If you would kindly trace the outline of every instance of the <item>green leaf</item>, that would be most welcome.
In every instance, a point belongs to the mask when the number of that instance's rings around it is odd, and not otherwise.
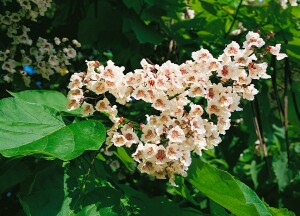
[[[269,207],[270,211],[271,212],[273,216],[295,216],[295,214],[287,209],[286,208],[282,208],[278,209],[277,208]]]
[[[22,91],[17,93],[9,92],[14,98],[23,100],[27,102],[34,103],[36,103],[50,107],[58,111],[65,112],[73,114],[80,114],[79,108],[78,110],[68,111],[66,106],[67,104],[67,98],[61,93],[56,91],[46,90],[25,90],[27,91]]]
[[[179,177],[177,177],[176,180],[177,187],[173,187],[173,186],[168,189],[169,191],[169,192],[177,194],[181,196],[185,199],[187,200],[196,206],[199,204],[195,201],[195,200],[187,186],[185,180],[185,178]]]
[[[12,98],[5,98],[0,101],[0,151],[2,150],[14,148],[19,147],[25,144],[42,138],[56,131],[65,126],[65,125],[61,117],[57,115],[55,110],[42,105],[37,104],[27,103],[21,100],[17,100]]]
[[[116,152],[114,152],[117,157],[121,160],[128,170],[133,171],[133,166],[131,166],[135,163],[134,162],[133,158],[129,156],[130,155],[126,152],[125,148],[121,147],[118,147]]]
[[[35,216],[36,215],[57,215],[57,213],[60,209],[61,204],[63,200],[64,195],[63,174],[63,170],[60,166],[61,163],[58,163],[57,161],[53,163],[45,163],[48,165],[40,167],[42,163],[39,162],[40,168],[35,174],[31,184],[26,191],[20,193],[19,198],[20,204],[22,205],[23,209],[27,215]]]
[[[6,191],[11,187],[18,184],[24,180],[30,173],[30,170],[28,165],[21,159],[6,159],[2,158],[0,161],[0,194],[1,194]]]
[[[20,201],[23,208],[27,215],[36,216],[42,215],[75,216],[81,215],[83,216],[90,215],[94,216],[107,215],[125,215],[120,201],[121,197],[121,191],[117,190],[108,184],[104,182],[100,184],[98,179],[91,173],[88,177],[86,174],[84,169],[79,167],[80,161],[76,160],[72,163],[66,163],[64,164],[58,161],[47,161],[39,164],[39,166],[30,186],[24,192],[20,193]],[[86,163],[82,165],[88,168],[89,164]]]
[[[56,91],[46,90],[25,90],[27,91],[22,91],[17,93],[9,92],[12,96],[18,99],[21,99],[28,102],[33,103],[37,103],[43,105],[45,105],[59,111],[67,111],[66,104],[67,104],[67,100],[65,96],[61,93]]]
[[[285,45],[283,45],[283,48],[285,48],[286,52],[291,59],[296,62],[298,62],[300,58],[299,47],[300,49],[299,43],[300,45],[300,38],[293,38],[293,41],[289,41],[289,43]]]
[[[258,165],[254,159],[251,163],[250,168],[250,170],[251,178],[254,184],[254,188],[256,189],[257,188],[259,184],[258,181],[258,177],[259,173],[262,169],[262,166],[264,166],[264,163],[259,164]]]
[[[278,181],[278,186],[280,191],[284,191],[283,190],[290,182],[290,173],[288,167],[288,162],[287,153],[285,152],[281,152],[278,156],[274,156],[274,157],[272,161],[272,166],[275,174]]]
[[[138,14],[141,11],[142,5],[143,2],[142,2],[138,0],[122,0],[126,6],[127,8],[132,9]]]
[[[147,26],[140,20],[137,19],[139,18],[133,18],[131,19],[124,19],[124,24],[123,31],[128,29],[129,28],[134,32],[136,37],[140,43],[149,43],[156,44],[156,45],[160,44],[163,39],[162,35],[159,33],[152,30]]]
[[[130,187],[126,185],[119,185],[119,186],[125,193],[129,200],[129,202],[134,211],[135,215],[139,215],[148,216],[157,215],[176,216],[180,216],[182,215],[187,216],[206,215],[201,212],[200,211],[193,208],[182,208],[173,201],[169,200],[167,197],[163,196],[158,196],[149,198],[146,194],[139,191],[137,191]]]
[[[229,215],[224,208],[211,200],[210,201],[210,212],[212,216],[225,216]]]
[[[247,186],[241,182],[237,180],[227,172],[218,169],[201,161],[200,159],[194,159],[193,163],[189,170],[189,174],[187,180],[193,185],[202,193],[209,197],[212,200],[230,211],[234,214],[243,216],[244,215],[272,215],[270,211],[267,207],[251,189]]]
[[[57,112],[51,108],[38,104],[28,103],[22,100],[10,98],[5,98],[0,101],[0,153],[7,157],[32,155],[33,154],[40,154],[47,155],[64,160],[70,160],[77,157],[86,150],[95,150],[99,149],[105,138],[105,128],[99,121],[91,120],[74,123],[67,126],[64,123],[61,117],[57,115]]]

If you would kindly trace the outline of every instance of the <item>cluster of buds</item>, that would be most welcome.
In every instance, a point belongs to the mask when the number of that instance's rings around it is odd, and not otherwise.
[[[239,106],[241,99],[253,100],[258,91],[251,82],[260,79],[266,79],[270,77],[266,72],[267,68],[267,62],[258,63],[255,51],[265,45],[265,41],[261,38],[259,33],[249,32],[242,48],[234,41],[226,46],[223,54],[216,58],[207,50],[202,48],[198,51],[192,53],[192,59],[180,65],[168,61],[160,65],[151,65],[144,58],[141,62],[141,68],[128,73],[124,74],[125,67],[116,66],[112,61],[108,61],[106,66],[100,65],[98,61],[87,61],[87,72],[74,73],[69,84],[68,106],[70,110],[82,107],[82,116],[90,116],[96,111],[108,114],[113,124],[112,128],[108,130],[106,143],[108,147],[113,146],[119,147],[123,146],[134,149],[132,156],[138,164],[138,168],[142,173],[146,173],[160,179],[169,178],[170,183],[174,183],[175,174],[185,176],[191,161],[191,153],[194,152],[201,156],[203,150],[211,149],[218,145],[221,141],[220,135],[226,133],[230,126],[232,112],[242,110]],[[151,105],[160,114],[156,115],[147,115],[147,122],[136,128],[132,122],[125,121],[123,117],[119,117],[117,103],[125,104],[137,100],[142,100]],[[268,46],[267,50],[281,59],[287,55],[280,53],[280,45]],[[97,101],[91,102],[85,92],[97,94]],[[116,105],[107,98],[109,94],[116,98]]]
[[[26,86],[29,86],[31,81],[30,77],[31,73],[24,71],[24,67],[29,66],[37,73],[41,75],[44,79],[49,79],[50,75],[55,73],[59,73],[63,75],[68,72],[67,65],[70,65],[70,60],[76,58],[76,48],[81,46],[77,40],[73,40],[71,44],[67,38],[60,39],[56,38],[54,39],[53,43],[43,38],[40,37],[34,42],[28,34],[30,32],[30,28],[26,27],[23,23],[27,20],[36,21],[37,16],[44,16],[46,11],[51,7],[51,0],[18,0],[20,7],[20,11],[14,12],[6,11],[5,15],[0,15],[0,24],[5,26],[7,37],[11,39],[11,45],[4,50],[0,50],[0,59],[1,69],[7,73],[1,78],[6,82],[12,82],[16,73],[21,74]]]

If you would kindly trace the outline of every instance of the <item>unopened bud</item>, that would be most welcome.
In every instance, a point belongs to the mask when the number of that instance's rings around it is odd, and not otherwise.
[[[119,122],[119,123],[123,123],[125,119],[123,118],[125,117],[120,117]]]
[[[99,61],[95,61],[94,64],[95,67],[99,67],[100,64]]]

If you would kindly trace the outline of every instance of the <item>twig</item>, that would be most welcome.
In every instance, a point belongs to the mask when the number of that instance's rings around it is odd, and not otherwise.
[[[279,112],[280,116],[280,120],[282,123],[283,125],[283,111],[282,104],[281,104],[277,88],[277,84],[276,80],[277,74],[276,62],[276,58],[274,55],[272,58],[271,64],[273,68],[273,72],[271,78],[272,76],[272,83],[275,97]]]
[[[289,59],[287,58],[285,58],[285,66],[284,83],[284,120],[285,134],[286,152],[287,150],[288,163],[289,165],[290,157],[289,150],[288,133],[288,93],[289,75],[290,71],[289,64]]]
[[[230,27],[228,31],[226,32],[225,37],[226,38],[227,38],[231,31],[237,18],[240,8],[242,4],[243,0],[240,0],[239,4],[237,8],[236,13],[235,13],[233,22],[232,22]]]
[[[89,166],[87,173],[84,175],[87,176],[90,174],[91,169],[94,164],[96,158],[98,154],[99,152],[100,154],[100,149],[98,149],[95,153],[95,155],[92,159]]]
[[[298,120],[300,121],[300,114],[299,109],[296,98],[297,98],[296,95],[295,91],[293,89],[293,83],[291,75],[290,64],[288,61],[288,65],[287,65],[289,70],[289,74],[288,72],[289,78],[289,83],[292,96],[292,99],[294,107]]]
[[[261,124],[260,117],[258,110],[258,102],[256,98],[251,102],[251,106],[253,117],[254,124],[256,131],[256,133],[259,139],[260,143],[260,148],[263,152],[264,156],[264,160],[265,160],[269,175],[271,173],[270,170],[268,158],[268,152],[266,146],[266,145],[264,142],[263,136],[263,132]]]

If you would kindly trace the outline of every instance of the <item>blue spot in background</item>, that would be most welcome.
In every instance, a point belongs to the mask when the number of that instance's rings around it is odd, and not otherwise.
[[[39,86],[37,87],[42,88],[42,82],[41,81],[37,81],[36,83],[35,81],[36,86]]]
[[[36,70],[32,69],[34,68],[30,66],[23,66],[23,70],[29,75],[31,75],[36,74]]]

